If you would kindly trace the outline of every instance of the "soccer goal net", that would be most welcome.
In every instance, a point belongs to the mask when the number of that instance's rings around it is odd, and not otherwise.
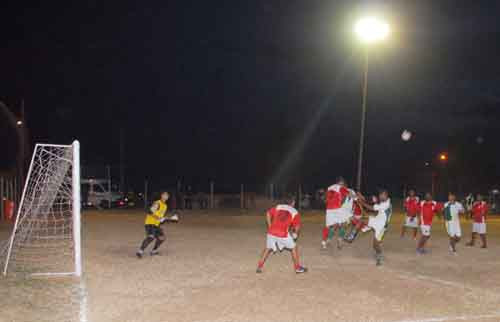
[[[4,247],[3,266],[3,274],[10,272],[17,272],[35,275],[81,275],[80,202],[80,178],[79,141],[74,141],[72,145],[37,144],[34,150],[11,237]]]

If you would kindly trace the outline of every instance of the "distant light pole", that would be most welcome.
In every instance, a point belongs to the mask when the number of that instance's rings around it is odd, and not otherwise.
[[[359,20],[355,25],[355,32],[359,40],[366,46],[364,50],[364,74],[363,81],[362,104],[361,124],[359,149],[356,187],[359,192],[361,189],[364,145],[364,141],[366,122],[366,111],[367,95],[368,77],[369,57],[368,46],[369,46],[386,39],[390,31],[389,25],[384,21],[374,17],[366,17]]]

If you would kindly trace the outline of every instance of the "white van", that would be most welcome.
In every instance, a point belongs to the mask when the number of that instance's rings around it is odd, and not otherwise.
[[[82,195],[83,205],[88,207],[107,208],[124,206],[125,202],[123,201],[123,197],[121,193],[113,190],[109,181],[105,179],[81,179],[82,191]]]

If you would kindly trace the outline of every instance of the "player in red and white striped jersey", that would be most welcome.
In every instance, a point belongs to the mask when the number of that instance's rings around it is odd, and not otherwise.
[[[413,238],[416,240],[418,225],[418,216],[420,200],[416,194],[415,190],[411,189],[407,197],[404,202],[404,207],[406,215],[405,217],[405,221],[403,224],[401,231],[401,238],[403,238],[405,234],[407,228],[413,229]]]
[[[468,246],[474,246],[477,233],[479,234],[482,244],[481,248],[487,248],[486,231],[486,219],[488,211],[488,204],[483,200],[483,196],[480,194],[478,194],[476,200],[472,206],[472,217],[473,221],[471,241],[466,244]]]
[[[266,219],[268,228],[266,242],[266,247],[263,251],[257,267],[257,273],[261,273],[265,262],[271,252],[281,251],[286,248],[290,250],[291,252],[294,268],[296,273],[303,273],[307,272],[307,268],[300,266],[299,255],[295,240],[298,236],[301,224],[300,215],[294,207],[296,201],[292,198],[287,198],[284,202],[270,209],[266,215]]]
[[[419,205],[420,221],[421,237],[417,245],[417,253],[422,254],[426,253],[425,247],[426,241],[430,238],[431,234],[431,229],[433,218],[436,213],[441,210],[442,206],[433,200],[431,193],[425,193],[425,200],[421,201]]]
[[[323,249],[326,249],[330,228],[337,231],[343,225],[348,222],[352,214],[350,210],[345,207],[345,203],[349,202],[349,198],[353,198],[355,197],[346,186],[345,178],[339,177],[334,185],[330,186],[327,190],[326,197],[326,222],[322,232],[322,240],[321,244]],[[341,248],[341,236],[339,236],[337,248]]]

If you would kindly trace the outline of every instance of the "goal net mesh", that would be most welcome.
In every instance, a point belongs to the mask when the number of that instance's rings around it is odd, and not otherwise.
[[[3,264],[4,274],[8,272],[18,272],[32,274],[70,273],[75,272],[73,222],[73,185],[72,170],[74,158],[72,145],[65,146],[37,144],[34,151],[11,238],[3,248]]]

